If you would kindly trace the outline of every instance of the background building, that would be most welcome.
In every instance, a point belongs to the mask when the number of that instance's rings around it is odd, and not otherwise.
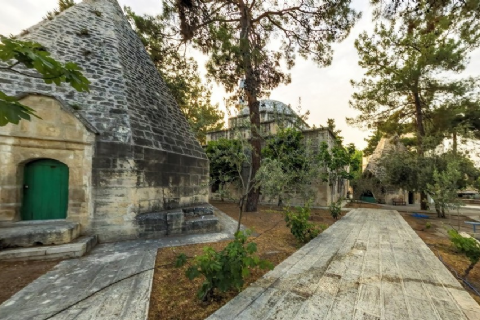
[[[261,100],[259,109],[260,113],[260,132],[263,138],[267,138],[277,133],[280,128],[295,128],[301,131],[308,146],[313,152],[317,152],[322,143],[326,142],[331,149],[337,143],[333,132],[327,128],[312,128],[289,106],[282,102],[275,100]],[[207,143],[210,141],[216,141],[220,139],[233,139],[239,136],[245,139],[249,139],[251,135],[250,130],[250,120],[248,107],[244,107],[237,115],[233,116],[228,119],[228,128],[207,133],[206,138]],[[349,186],[347,181],[340,185],[335,186],[333,198],[328,183],[319,181],[314,187],[315,191],[314,206],[325,206],[330,204],[332,199],[336,200],[341,197],[345,197]],[[210,197],[214,199],[219,199],[221,195],[211,192]],[[293,199],[291,204],[302,204],[300,199]],[[269,200],[262,196],[261,202],[268,202]],[[234,189],[230,188],[230,193],[235,193]],[[244,170],[250,170],[247,166]],[[264,145],[264,139],[261,144]]]

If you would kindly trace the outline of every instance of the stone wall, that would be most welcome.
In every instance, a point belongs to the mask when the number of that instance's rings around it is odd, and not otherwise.
[[[92,190],[92,161],[95,133],[90,130],[75,116],[75,112],[60,102],[50,97],[30,95],[19,101],[34,109],[41,119],[33,117],[31,121],[21,121],[19,125],[10,124],[0,128],[0,162],[1,166],[0,185],[0,221],[16,221],[21,219],[20,211],[23,192],[23,169],[26,164],[34,160],[47,158],[57,160],[67,165],[69,169],[69,195],[67,219],[80,223],[84,231],[88,232],[91,228],[93,207]]]
[[[98,131],[95,142],[92,167],[93,205],[93,232],[108,235],[110,239],[136,238],[138,233],[133,221],[136,215],[147,212],[154,212],[208,201],[208,160],[199,143],[195,138],[187,122],[136,34],[126,19],[121,8],[115,0],[86,0],[61,13],[52,20],[46,20],[26,30],[20,39],[38,41],[58,60],[76,62],[83,70],[84,75],[91,81],[90,92],[79,93],[67,85],[57,86],[45,84],[42,80],[11,73],[0,71],[0,83],[7,94],[35,93],[54,96],[73,108]]]

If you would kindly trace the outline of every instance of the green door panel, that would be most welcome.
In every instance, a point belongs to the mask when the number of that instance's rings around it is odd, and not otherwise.
[[[41,159],[29,163],[25,166],[24,173],[23,199],[22,208],[22,220],[29,220],[66,219],[68,204],[68,191],[69,171],[67,166],[59,161],[48,159]]]

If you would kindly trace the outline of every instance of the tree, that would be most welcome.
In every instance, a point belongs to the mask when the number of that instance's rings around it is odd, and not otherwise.
[[[460,204],[457,193],[458,187],[457,182],[461,179],[461,175],[458,161],[448,161],[446,170],[440,171],[435,167],[433,171],[433,183],[427,183],[427,193],[431,196],[434,201],[437,214],[439,218],[446,218],[445,211],[446,210],[458,208]]]
[[[365,156],[369,156],[373,154],[375,150],[383,135],[382,134],[378,128],[368,137],[363,140],[367,142],[367,146],[363,151],[363,155]]]
[[[41,79],[48,84],[54,83],[58,86],[66,82],[76,90],[81,92],[88,91],[90,82],[81,72],[82,69],[76,64],[72,62],[61,63],[50,56],[50,53],[39,43],[28,41],[22,41],[14,38],[10,38],[0,35],[0,59],[3,63],[0,64],[0,71],[28,76],[28,77]],[[4,126],[9,123],[18,124],[21,119],[30,120],[31,116],[38,117],[34,110],[20,103],[15,97],[9,96],[0,90],[0,126]],[[33,69],[37,72],[29,72],[28,69]]]
[[[333,134],[338,144],[342,145],[344,139],[342,135],[341,137],[341,130],[336,127],[335,119],[329,118],[327,120],[327,127]]]
[[[450,229],[448,232],[449,237],[451,241],[454,245],[460,252],[465,254],[468,259],[470,260],[470,264],[465,271],[463,277],[466,278],[470,272],[480,259],[480,244],[475,238],[471,237],[464,237],[458,233],[458,231],[454,229]]]
[[[267,194],[273,194],[278,195],[278,206],[282,206],[284,197],[288,198],[295,193],[306,194],[302,188],[305,183],[303,175],[310,170],[309,156],[307,152],[302,132],[292,128],[284,128],[279,130],[276,134],[267,138],[265,142],[265,146],[262,150],[262,166],[264,166],[264,175],[278,175],[278,179],[262,179],[266,181],[272,181],[272,185],[265,182],[263,188],[273,188],[277,191],[269,190],[265,190]]]
[[[224,114],[218,109],[218,105],[211,104],[211,88],[203,83],[199,75],[197,62],[192,58],[187,57],[178,50],[178,45],[166,35],[166,27],[161,17],[143,16],[138,16],[127,6],[125,10],[127,17],[134,27],[151,58],[174,97],[178,105],[185,116],[198,140],[204,145],[206,142],[206,133],[209,131],[220,130],[224,125]]]
[[[417,192],[423,192],[429,195],[434,201],[437,214],[439,218],[445,218],[445,209],[455,208],[456,192],[466,187],[474,185],[480,175],[480,171],[474,166],[473,162],[464,156],[451,152],[440,154],[436,154],[432,153],[425,156],[418,155],[418,153],[406,151],[404,152],[393,152],[384,156],[379,163],[384,169],[381,179],[384,186],[394,186],[406,190]]]
[[[224,188],[228,184],[234,184],[237,188],[235,194],[228,194],[237,202],[239,210],[239,215],[237,228],[237,232],[240,231],[241,221],[243,214],[245,201],[248,194],[251,189],[256,187],[260,184],[255,178],[251,176],[251,170],[244,170],[251,165],[250,160],[251,147],[239,132],[235,132],[236,136],[231,140],[223,139],[216,142],[209,142],[206,152],[210,162],[210,170],[213,183],[217,183]],[[250,184],[250,180],[255,183]]]
[[[479,2],[476,0],[429,0],[425,1],[419,0],[372,0],[371,3],[375,6],[374,14],[374,18],[385,18],[393,20],[410,15],[418,15],[424,13],[429,13],[438,9],[449,10],[453,13],[454,12],[461,14],[472,25],[480,20],[480,11]]]
[[[240,162],[245,160],[244,150],[242,148],[242,144],[239,140],[220,139],[217,141],[208,141],[205,151],[210,162],[210,181],[215,190],[220,190],[222,195],[225,188],[226,184],[236,182],[240,178],[239,176],[242,172],[242,168],[243,164]]]
[[[411,129],[417,139],[416,150],[421,156],[426,149],[434,147],[426,144],[425,138],[429,129],[427,120],[435,110],[451,101],[466,100],[475,90],[476,83],[475,79],[453,80],[441,76],[446,72],[459,73],[464,70],[468,60],[468,53],[479,46],[480,28],[474,29],[467,25],[470,21],[462,11],[453,11],[448,7],[438,6],[415,15],[403,14],[388,25],[381,22],[377,24],[372,35],[364,33],[354,42],[360,58],[359,65],[366,69],[365,78],[358,82],[352,81],[352,85],[358,90],[352,96],[351,106],[362,113],[356,118],[347,120],[351,123],[365,125],[370,128],[393,123]],[[422,198],[422,207],[427,198],[423,193]],[[423,5],[428,2],[419,0]]]
[[[183,41],[189,41],[193,46],[209,56],[210,60],[207,64],[207,70],[210,77],[224,85],[228,92],[232,92],[237,86],[239,79],[243,78],[243,92],[250,111],[252,156],[252,177],[260,168],[261,146],[259,104],[258,98],[264,96],[279,84],[289,82],[291,77],[282,70],[279,61],[284,60],[288,69],[294,65],[296,54],[306,58],[311,57],[320,65],[329,65],[332,55],[331,42],[344,39],[359,15],[349,8],[350,0],[334,0],[329,2],[297,0],[289,2],[245,0],[236,1],[224,0],[212,1],[190,0],[163,0],[164,21],[168,22],[171,28],[170,37],[181,33]],[[246,211],[256,211],[260,190],[252,188],[247,201]],[[281,45],[279,49],[274,49],[277,43]],[[274,42],[270,39],[279,40]]]
[[[52,20],[59,14],[69,8],[75,5],[75,1],[73,0],[59,0],[58,3],[58,8],[48,12],[47,13],[45,17],[45,19]]]
[[[358,157],[356,154],[356,150],[354,144],[349,144],[346,148],[338,144],[330,148],[326,142],[323,142],[320,147],[320,150],[318,155],[319,165],[322,169],[321,174],[322,180],[329,183],[331,194],[331,202],[335,202],[333,195],[336,186],[339,190],[343,189],[344,184],[344,180],[350,180],[354,178],[353,174],[350,170],[351,166],[357,168],[360,166]]]

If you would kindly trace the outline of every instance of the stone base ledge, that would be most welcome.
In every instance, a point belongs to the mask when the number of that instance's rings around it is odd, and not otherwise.
[[[60,259],[77,258],[82,256],[91,251],[97,243],[97,235],[92,236],[87,236],[79,238],[71,243],[59,245],[47,246],[42,246],[27,248],[0,250],[0,260],[6,261],[31,260],[49,260]]]

